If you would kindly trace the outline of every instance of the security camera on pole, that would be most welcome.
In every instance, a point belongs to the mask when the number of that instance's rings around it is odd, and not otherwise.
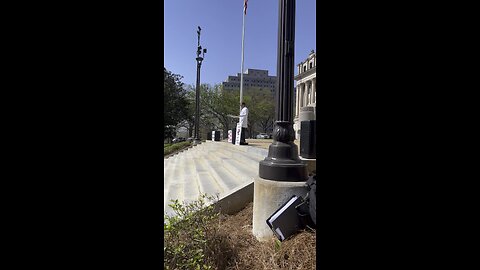
[[[197,71],[196,92],[196,101],[195,106],[196,110],[195,117],[195,127],[194,131],[195,131],[193,144],[195,145],[201,143],[199,131],[199,118],[200,110],[199,112],[200,86],[200,70],[202,62],[204,58],[204,54],[207,52],[207,48],[203,49],[203,54],[201,58],[200,54],[202,53],[202,48],[200,45],[200,37],[201,29],[199,25],[198,27],[197,33],[198,35],[198,40],[197,55],[196,59],[197,63]]]

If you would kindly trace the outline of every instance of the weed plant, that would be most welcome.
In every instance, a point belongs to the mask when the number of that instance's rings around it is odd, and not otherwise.
[[[215,239],[216,231],[216,226],[213,221],[218,218],[218,212],[214,210],[213,205],[207,205],[208,201],[214,201],[215,197],[203,194],[198,200],[188,203],[181,203],[177,200],[172,200],[170,206],[173,210],[174,214],[170,216],[164,214],[164,269],[192,269],[199,270],[216,269],[213,261],[209,259],[209,249],[212,245],[211,239]]]

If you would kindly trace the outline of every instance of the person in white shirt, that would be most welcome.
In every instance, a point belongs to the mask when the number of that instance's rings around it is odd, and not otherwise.
[[[243,145],[248,145],[245,140],[247,128],[248,126],[248,114],[249,112],[247,107],[246,106],[245,102],[242,102],[241,107],[240,115],[239,118],[239,122],[242,128],[241,135],[240,144]]]

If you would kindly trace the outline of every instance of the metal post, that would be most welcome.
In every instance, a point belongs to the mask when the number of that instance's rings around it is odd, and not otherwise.
[[[243,82],[244,64],[244,44],[245,26],[245,12],[241,12],[243,13],[242,28],[242,47],[241,66],[241,72],[240,76],[241,80],[240,85],[240,99],[239,106],[241,112],[241,105],[243,101]]]
[[[306,181],[308,177],[307,172],[307,165],[300,160],[298,153],[298,147],[294,144],[295,134],[293,127],[293,104],[294,68],[294,51],[295,29],[295,0],[279,0],[279,14],[277,68],[277,78],[278,78],[275,101],[276,103],[276,120],[273,135],[273,141],[269,148],[268,156],[259,164],[259,177],[265,179],[280,181]]]
[[[195,144],[200,143],[201,143],[200,139],[199,130],[199,108],[200,88],[200,70],[201,64],[197,59],[197,73],[196,88],[195,113],[195,133],[194,142]]]
[[[202,53],[202,48],[200,45],[200,35],[201,29],[198,25],[198,30],[197,32],[198,36],[197,55],[196,59],[197,63],[197,73],[196,90],[195,111],[195,132],[193,144],[196,145],[196,144],[200,144],[201,142],[199,131],[199,126],[200,104],[200,72],[201,66],[203,59],[204,58],[199,55]],[[203,57],[206,52],[206,49],[203,49]]]

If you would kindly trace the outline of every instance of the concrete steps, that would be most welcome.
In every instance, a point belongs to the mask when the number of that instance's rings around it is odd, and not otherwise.
[[[208,166],[211,173],[211,174],[221,186],[223,192],[234,189],[235,188],[239,185],[239,182],[235,181],[235,175],[234,175],[222,166],[221,161],[219,160],[210,160],[206,159],[205,162],[206,166]]]
[[[266,157],[267,150],[246,146],[237,146],[224,142],[204,142],[185,151],[170,157],[164,160],[164,193],[165,197],[164,210],[167,214],[172,214],[172,211],[168,205],[172,199],[176,199],[187,202],[198,199],[201,193],[205,193],[211,195],[219,195],[219,200],[232,192],[248,185],[253,182],[253,178],[258,175],[258,162]]]
[[[170,204],[170,200],[173,199],[177,199],[181,200],[183,198],[179,198],[177,193],[184,187],[174,181],[176,177],[175,175],[177,175],[181,174],[179,166],[177,165],[178,161],[178,157],[175,157],[170,165],[170,170],[165,174],[164,179],[164,210],[168,209],[169,210],[168,204]]]
[[[185,158],[183,160],[185,166],[184,175],[180,175],[178,178],[178,181],[183,181],[185,184],[183,194],[184,199],[188,202],[197,199],[200,193],[198,176],[196,174],[196,167],[194,162],[194,158],[191,151],[185,154]]]

